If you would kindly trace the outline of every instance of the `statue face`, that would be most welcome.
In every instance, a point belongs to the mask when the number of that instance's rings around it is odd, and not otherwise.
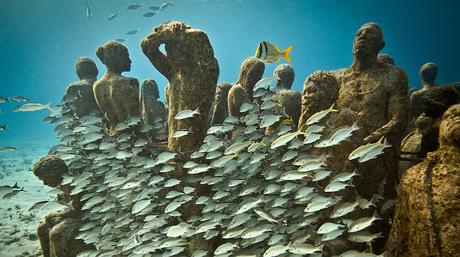
[[[131,69],[131,63],[132,63],[129,57],[129,55],[127,51],[125,53],[125,51],[119,56],[121,56],[120,65],[121,65],[120,69],[123,71],[130,71]]]
[[[379,30],[379,29],[374,26],[370,25],[365,25],[359,29],[356,34],[354,39],[353,46],[353,54],[356,56],[368,56],[373,54],[377,54],[381,49],[383,45],[383,39]]]

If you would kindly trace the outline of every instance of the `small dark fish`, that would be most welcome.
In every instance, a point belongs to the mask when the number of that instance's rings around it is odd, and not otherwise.
[[[144,14],[143,13],[143,17],[150,18],[148,17],[152,17],[157,14],[155,13],[157,12],[148,12]]]
[[[133,35],[137,33],[138,32],[140,31],[136,29],[137,30],[132,30],[125,33],[128,35]]]
[[[137,9],[144,6],[142,5],[144,4],[131,4],[127,6],[126,5],[126,9],[133,10]]]
[[[114,39],[117,41],[121,43],[125,42],[127,40],[123,39],[119,38],[120,39]]]
[[[37,210],[50,201],[40,201],[38,202],[37,202],[31,206],[28,210],[28,211],[32,211]]]
[[[3,103],[10,102],[10,99],[9,99],[5,97],[0,96],[0,103]]]
[[[88,19],[91,19],[91,15],[92,16],[90,7],[87,1],[85,1],[86,5],[86,17],[87,15]]]
[[[8,130],[8,126],[7,128],[6,124],[0,124],[0,131],[4,131]]]
[[[109,21],[110,21],[114,19],[120,15],[120,13],[118,12],[113,14],[112,14],[106,19]]]
[[[159,11],[160,9],[160,7],[158,6],[152,6],[148,8],[155,11]]]
[[[31,101],[31,99],[23,96],[13,96],[12,99],[18,102],[22,102]]]

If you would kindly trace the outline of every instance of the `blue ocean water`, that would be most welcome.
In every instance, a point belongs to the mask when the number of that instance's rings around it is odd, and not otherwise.
[[[22,95],[32,98],[33,102],[58,104],[68,84],[78,80],[75,73],[75,62],[79,56],[90,56],[97,62],[100,78],[105,72],[105,68],[95,56],[95,48],[111,39],[124,38],[133,63],[131,71],[123,74],[140,79],[154,78],[161,88],[167,83],[166,79],[156,71],[140,50],[140,41],[158,24],[172,20],[178,20],[207,32],[214,49],[220,68],[219,82],[233,82],[237,80],[240,63],[248,56],[253,55],[259,42],[266,39],[284,49],[292,44],[292,64],[297,72],[293,88],[300,91],[305,78],[315,70],[331,70],[349,66],[352,61],[351,47],[355,32],[364,22],[375,21],[382,26],[387,47],[381,52],[391,55],[397,64],[409,74],[410,86],[419,86],[418,71],[420,66],[427,62],[436,62],[439,68],[438,83],[446,83],[460,80],[460,1],[399,1],[395,0],[381,1],[358,0],[354,1],[332,0],[325,1],[313,0],[174,0],[174,6],[148,19],[142,16],[148,9],[127,10],[126,5],[134,3],[143,3],[146,7],[162,4],[159,0],[130,1],[122,0],[87,0],[93,15],[90,19],[85,15],[86,5],[84,0],[65,1],[59,0],[0,0],[0,43],[2,50],[0,61],[0,96]],[[16,113],[11,110],[17,103],[1,104],[0,124],[6,124],[10,130],[0,132],[0,145],[14,145],[20,141],[35,140],[54,141],[53,127],[42,122],[47,112]],[[270,75],[277,64],[266,65],[265,76]],[[107,16],[120,11],[120,16],[111,21],[107,21]],[[136,29],[140,30],[137,34],[130,36],[124,33]],[[164,89],[160,88],[162,100]]]

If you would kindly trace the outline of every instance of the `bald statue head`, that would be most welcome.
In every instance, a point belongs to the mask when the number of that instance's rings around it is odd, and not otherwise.
[[[106,65],[109,72],[113,72],[117,74],[120,74],[125,71],[130,71],[131,67],[131,60],[130,60],[127,47],[121,43],[117,41],[112,40],[107,42],[101,46],[97,48],[96,53],[97,56],[101,61],[104,65]]]
[[[438,70],[438,68],[436,64],[434,63],[427,63],[423,65],[422,65],[419,72],[420,79],[424,82],[431,84],[433,84],[437,76]]]
[[[378,52],[384,48],[385,44],[383,37],[383,33],[380,26],[377,23],[371,22],[363,24],[360,29],[356,32],[355,37],[353,43],[353,53],[355,57],[360,58],[366,57],[373,56],[377,57]]]
[[[89,78],[95,80],[98,74],[98,70],[94,60],[88,57],[81,57],[77,60],[76,67],[76,72],[80,80]]]
[[[253,88],[258,81],[262,78],[265,68],[265,64],[255,57],[252,56],[244,60],[240,67],[240,74],[238,79],[237,84],[241,85],[251,98],[252,96]]]
[[[159,94],[159,90],[156,81],[153,79],[146,79],[148,80],[144,80],[141,84],[141,91],[140,95],[147,96],[151,96],[156,100],[160,97]]]
[[[293,82],[295,78],[295,73],[293,67],[289,64],[279,64],[275,69],[273,73],[273,77],[275,77],[276,81],[276,86],[279,87],[286,89],[291,89]]]

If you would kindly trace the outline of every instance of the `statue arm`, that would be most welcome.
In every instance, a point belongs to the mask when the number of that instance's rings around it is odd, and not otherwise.
[[[374,142],[378,140],[383,136],[389,137],[388,139],[394,143],[399,143],[402,135],[407,127],[408,119],[409,102],[408,91],[408,79],[406,73],[399,69],[399,79],[393,86],[389,88],[389,94],[390,94],[387,106],[386,116],[387,116],[389,121],[384,125],[380,128],[375,131],[370,135],[364,139],[364,143]]]
[[[169,61],[166,55],[161,52],[159,48],[161,44],[166,44],[169,42],[168,37],[170,37],[167,30],[161,30],[159,29],[151,34],[141,42],[141,47],[143,52],[158,71],[164,75],[169,81],[172,75],[172,66]]]
[[[139,84],[138,80],[133,78],[134,79],[131,79],[129,84],[130,88],[128,92],[129,92],[129,97],[130,101],[127,101],[128,105],[129,103],[128,110],[128,117],[139,115],[140,111],[140,105],[138,100],[139,96]]]

